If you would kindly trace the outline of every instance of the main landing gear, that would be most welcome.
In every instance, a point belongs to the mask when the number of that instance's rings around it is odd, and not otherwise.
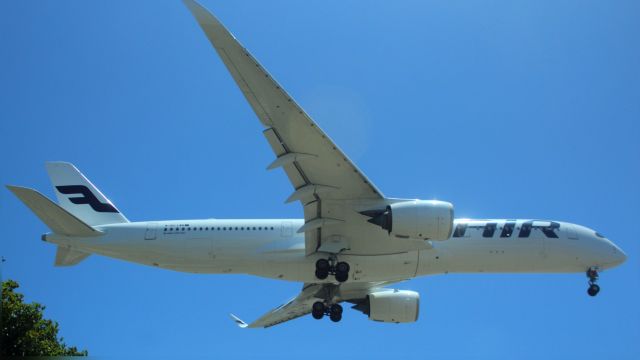
[[[340,282],[344,282],[348,279],[350,267],[348,263],[344,262],[336,262],[336,258],[332,257],[328,259],[321,259],[317,260],[315,274],[318,279],[323,280],[327,278],[330,274],[335,275],[336,281]]]
[[[600,289],[599,285],[597,285],[597,281],[599,276],[597,269],[598,268],[592,267],[587,270],[586,274],[589,279],[589,287],[587,291],[587,292],[591,297],[595,296],[599,293]]]
[[[337,304],[325,305],[325,303],[320,301],[316,301],[312,306],[312,316],[318,320],[322,319],[325,315],[329,316],[330,320],[334,322],[338,322],[342,319],[342,315],[343,309],[341,305]]]

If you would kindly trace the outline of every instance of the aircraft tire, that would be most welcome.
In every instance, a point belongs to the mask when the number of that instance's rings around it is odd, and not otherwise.
[[[330,267],[330,264],[328,260],[326,259],[318,259],[316,262],[315,267],[316,265],[316,270],[319,270],[328,272]]]
[[[323,280],[327,278],[329,274],[328,270],[323,270],[317,269],[315,272],[316,277],[320,280]]]
[[[340,283],[344,282],[348,280],[348,275],[350,274],[341,272],[336,272],[335,277],[336,281],[340,282]]]
[[[325,307],[323,303],[318,301],[319,302],[315,302],[312,306],[312,315],[315,319],[319,320],[323,318],[325,311]]]
[[[330,316],[330,320],[334,322],[339,322],[342,318],[342,313],[331,313]]]
[[[339,273],[348,273],[350,269],[350,267],[348,263],[344,262],[338,262],[336,265],[336,272]]]

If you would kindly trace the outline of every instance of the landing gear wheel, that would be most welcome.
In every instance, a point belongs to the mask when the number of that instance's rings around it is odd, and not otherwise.
[[[342,315],[341,313],[338,313],[334,314],[330,314],[330,320],[334,322],[338,322],[342,319]]]
[[[335,277],[338,282],[345,282],[348,278],[350,267],[348,263],[344,262],[338,262],[335,267]]]
[[[326,259],[321,259],[317,260],[315,265],[316,267],[315,274],[318,279],[323,280],[327,278],[330,272],[330,264],[328,260]]]
[[[332,322],[338,322],[341,320],[342,316],[343,309],[342,308],[339,304],[334,304],[330,307],[329,316]]]
[[[338,304],[333,304],[332,306],[331,304],[330,311],[332,313],[338,313],[342,314],[343,310],[342,306]]]
[[[315,319],[319,320],[322,319],[325,313],[326,308],[324,304],[323,303],[318,301],[319,302],[315,302],[312,306],[312,315]]]
[[[589,285],[590,285],[587,291],[588,295],[594,297],[592,296],[596,296],[599,293],[600,289],[599,285],[597,285],[597,283],[599,276],[598,272],[596,267],[592,267],[587,270],[586,274],[589,279]]]
[[[318,280],[323,280],[327,278],[329,274],[329,272],[325,270],[316,269],[315,274],[316,278],[320,279]]]
[[[593,297],[594,296],[595,296],[599,293],[600,289],[599,285],[595,284],[591,284],[588,289],[588,294]]]
[[[334,322],[339,322],[342,318],[343,309],[341,305],[337,304],[332,304],[328,306],[322,301],[318,301],[313,303],[311,311],[313,318],[318,320],[322,319],[325,315],[329,316],[330,320]]]
[[[348,263],[344,262],[338,262],[336,265],[335,269],[336,273],[348,273],[350,269],[350,267]]]
[[[317,279],[322,280],[326,279],[330,275],[335,275],[335,280],[341,283],[347,281],[349,277],[350,268],[349,264],[345,262],[341,262],[335,263],[335,255],[329,259],[318,259],[315,264],[315,275]]]
[[[329,261],[326,259],[321,259],[317,260],[315,265],[317,270],[329,271],[330,265]]]
[[[344,282],[348,280],[348,273],[337,272],[335,275],[336,282],[337,281],[341,283]]]

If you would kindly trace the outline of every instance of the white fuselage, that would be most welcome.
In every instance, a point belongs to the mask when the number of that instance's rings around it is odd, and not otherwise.
[[[306,282],[331,282],[332,280],[319,281],[314,277],[315,261],[327,254],[317,253],[306,256],[304,235],[296,232],[304,223],[303,219],[235,220],[210,219],[124,223],[96,227],[105,235],[88,238],[74,238],[51,234],[46,234],[45,241],[106,256],[177,271],[196,273],[242,273],[283,280]],[[524,272],[542,273],[551,272],[583,272],[592,267],[604,269],[618,265],[625,260],[625,255],[617,246],[591,229],[570,223],[526,220],[477,220],[457,219],[454,224],[455,230],[449,240],[427,242],[422,250],[392,254],[372,255],[350,253],[348,249],[337,256],[352,265],[348,282],[395,281],[428,274],[489,272],[493,273]],[[512,224],[511,232],[504,229],[506,224]],[[530,231],[522,231],[529,223]],[[554,224],[555,228],[549,230],[549,224]]]

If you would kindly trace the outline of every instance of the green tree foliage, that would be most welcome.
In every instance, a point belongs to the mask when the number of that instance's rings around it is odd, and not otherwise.
[[[62,338],[58,338],[58,323],[43,317],[44,306],[38,303],[25,304],[23,295],[15,291],[19,287],[18,283],[12,280],[2,281],[2,300],[0,330],[0,358],[12,356],[87,356],[87,350],[80,351],[75,347],[67,347]]]

